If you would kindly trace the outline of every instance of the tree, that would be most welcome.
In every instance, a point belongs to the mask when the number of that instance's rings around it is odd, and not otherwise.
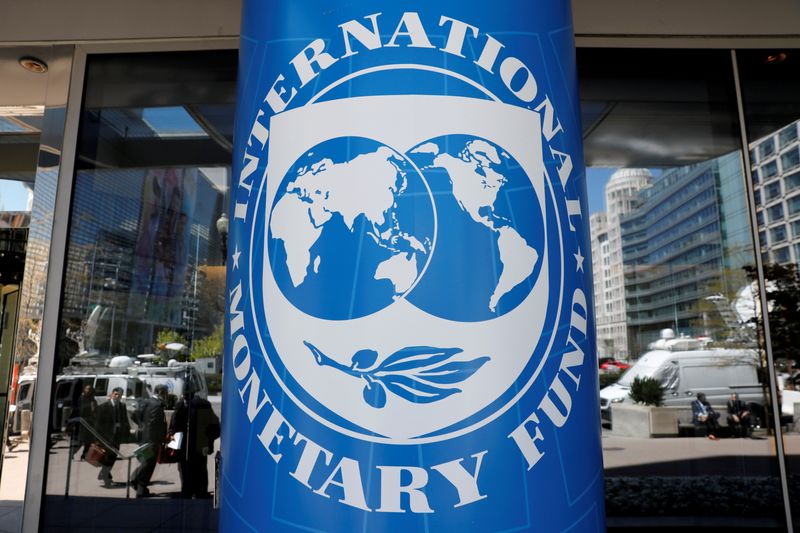
[[[220,321],[214,329],[213,333],[206,337],[195,341],[192,348],[191,359],[196,360],[202,358],[216,357],[222,354],[223,350],[223,343],[224,329],[223,322]]]
[[[180,359],[184,352],[183,350],[179,352],[169,351],[166,346],[171,343],[178,343],[187,346],[188,342],[182,334],[174,330],[166,329],[168,330],[161,330],[156,334],[155,349],[164,361],[170,357],[168,356],[176,355]]]
[[[775,358],[785,358],[797,362],[800,358],[800,351],[797,347],[797,341],[800,337],[800,278],[800,274],[794,264],[766,264],[763,269],[767,288],[766,293],[772,350]],[[745,270],[751,279],[757,279],[756,267],[746,266]],[[763,321],[761,316],[756,316],[760,331]]]

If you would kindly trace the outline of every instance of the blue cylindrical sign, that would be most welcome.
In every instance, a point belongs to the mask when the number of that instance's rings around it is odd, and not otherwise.
[[[244,0],[233,175],[231,191],[223,413],[221,531],[595,531],[604,529],[602,464],[584,173],[570,4],[567,0],[407,1]]]

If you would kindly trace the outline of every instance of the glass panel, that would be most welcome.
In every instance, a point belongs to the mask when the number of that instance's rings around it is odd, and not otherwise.
[[[25,105],[3,106],[4,91],[0,87],[0,503],[0,528],[15,531],[19,527],[27,473],[32,399],[26,395],[31,380],[35,378],[38,346],[32,343],[23,343],[28,332],[35,328],[29,319],[20,319],[19,313],[22,283],[28,244],[38,153],[41,134],[40,130],[44,109],[42,105]],[[9,58],[0,53],[0,70],[8,68],[4,64]],[[32,90],[31,98],[45,97]],[[19,346],[26,346],[27,350],[15,349],[19,340]],[[40,83],[43,89],[44,79]]]
[[[774,442],[765,412],[769,404],[764,359],[758,348],[751,271],[755,256],[748,213],[732,66],[728,51],[582,49],[578,52],[588,184],[597,342],[600,368],[608,526],[661,526],[660,517],[669,516],[669,525],[689,528],[747,526],[757,529],[781,528],[783,512]],[[775,146],[756,149],[759,160],[775,162]],[[766,210],[771,221],[784,217],[782,210]]]
[[[181,530],[215,531],[216,519],[211,497],[216,493],[215,450],[219,450],[219,406],[218,373],[205,380],[208,363],[221,357],[226,245],[226,201],[229,184],[236,73],[236,51],[89,56],[80,128],[60,323],[61,333],[43,522],[45,531],[85,531],[85,514],[92,514],[92,527],[126,531]],[[178,432],[184,435],[175,464],[156,464],[159,448]],[[97,454],[92,445],[99,442],[112,460],[108,466],[96,467]],[[143,504],[133,498],[149,498]]]
[[[800,424],[794,422],[800,418],[800,381],[797,368],[800,355],[797,350],[797,340],[800,336],[800,322],[797,318],[800,307],[800,277],[797,266],[800,261],[800,197],[795,191],[800,185],[800,175],[795,168],[800,162],[797,128],[800,121],[800,49],[772,51],[758,50],[737,51],[749,144],[753,148],[765,145],[779,145],[781,170],[775,179],[782,184],[786,195],[775,198],[777,205],[785,204],[787,217],[792,227],[790,245],[777,247],[771,242],[762,244],[762,250],[768,254],[764,269],[767,285],[767,294],[772,351],[779,377],[778,384],[782,385],[780,411],[789,480],[789,492],[795,529],[800,525],[800,492],[796,480],[800,474]]]

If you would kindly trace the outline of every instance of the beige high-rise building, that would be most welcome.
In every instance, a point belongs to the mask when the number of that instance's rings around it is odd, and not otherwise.
[[[620,217],[634,209],[638,204],[638,192],[649,186],[653,175],[646,169],[620,169],[612,175],[605,188],[605,199],[606,211],[592,214],[590,218],[590,227],[595,310],[598,357],[611,356],[620,359],[628,359],[628,349],[622,249],[620,223]]]

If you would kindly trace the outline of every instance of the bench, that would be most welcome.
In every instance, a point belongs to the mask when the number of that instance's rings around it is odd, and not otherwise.
[[[692,412],[691,408],[685,408],[680,411],[678,415],[678,437],[703,437],[707,436],[705,427],[696,426],[692,421]],[[726,406],[719,406],[713,405],[713,409],[720,414],[718,421],[719,428],[716,435],[718,437],[730,437],[731,431],[727,423],[727,411]]]

